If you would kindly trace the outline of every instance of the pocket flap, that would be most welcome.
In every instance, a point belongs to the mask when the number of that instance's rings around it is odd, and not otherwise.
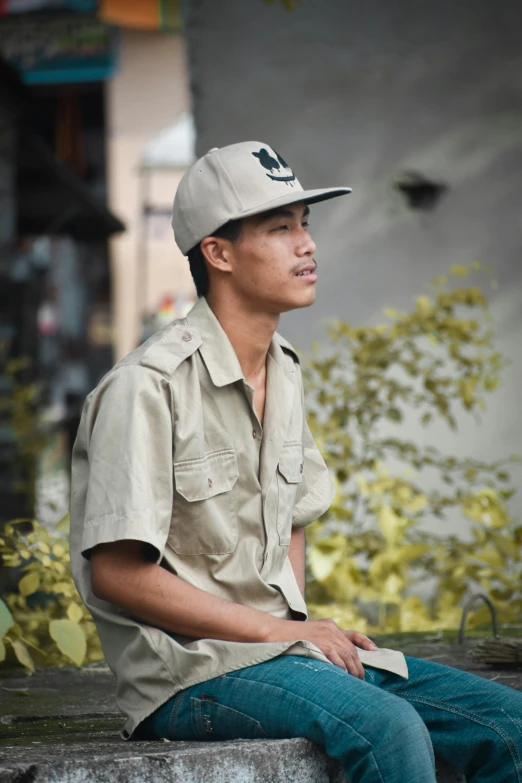
[[[173,464],[175,484],[176,491],[184,497],[189,502],[208,499],[212,497],[231,490],[237,481],[239,473],[236,453],[234,449],[227,449],[208,454],[201,458],[179,462]]]
[[[300,483],[303,478],[304,463],[303,456],[303,447],[301,442],[284,444],[279,460],[278,469],[288,483]]]

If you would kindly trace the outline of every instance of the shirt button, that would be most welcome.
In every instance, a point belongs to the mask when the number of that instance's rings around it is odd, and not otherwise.
[[[189,332],[185,332],[182,336],[182,340],[187,342],[192,340],[192,336]]]
[[[212,479],[210,478],[208,478],[208,484],[209,488],[212,488],[213,484]]]
[[[253,429],[252,434],[253,438],[255,439],[257,437],[257,433],[255,429]]]

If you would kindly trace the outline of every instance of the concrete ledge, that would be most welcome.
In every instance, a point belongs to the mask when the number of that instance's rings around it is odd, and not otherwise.
[[[120,736],[123,720],[115,705],[113,676],[103,663],[81,669],[41,669],[32,677],[26,677],[19,669],[9,672],[0,669],[0,783],[143,783],[147,781],[164,783],[346,783],[339,764],[327,757],[319,747],[304,739],[278,740],[239,740],[228,742],[124,742]],[[496,671],[478,665],[469,659],[466,648],[431,640],[421,644],[417,636],[410,644],[406,638],[397,639],[387,645],[402,648],[409,654],[462,668],[522,690],[522,672]],[[465,779],[441,760],[437,761],[437,780],[441,783],[465,783]]]
[[[118,714],[106,712],[78,715],[58,715],[40,718],[32,717],[4,716],[0,718],[0,783],[142,783],[147,780],[159,783],[346,783],[340,764],[327,757],[319,747],[306,739],[260,740],[240,740],[225,742],[123,742],[119,734],[122,721]],[[442,761],[438,766],[438,780],[442,783],[460,783],[465,780]]]
[[[113,741],[100,739],[94,744],[90,741],[77,745],[63,744],[21,754],[20,762],[0,768],[0,783],[142,783],[147,780],[156,783],[346,783],[343,773],[337,762],[327,758],[320,748],[305,739],[273,740],[239,740],[227,742],[175,743],[142,742],[124,744],[116,736]],[[456,783],[465,780],[441,763],[438,769],[438,780],[442,783]]]

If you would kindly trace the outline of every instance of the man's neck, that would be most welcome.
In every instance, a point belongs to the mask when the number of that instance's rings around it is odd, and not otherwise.
[[[278,325],[279,316],[261,312],[255,312],[240,301],[232,302],[214,298],[209,294],[207,301],[210,307],[229,339],[237,356],[245,378],[252,386],[256,387],[258,378],[264,378],[267,354],[274,333]]]

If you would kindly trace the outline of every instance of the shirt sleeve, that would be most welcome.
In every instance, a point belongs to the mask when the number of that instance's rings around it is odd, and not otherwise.
[[[172,471],[172,422],[170,385],[160,374],[138,365],[128,365],[116,369],[103,380],[90,399],[82,425],[86,428],[85,437],[87,444],[88,468],[81,550],[84,557],[97,544],[129,539],[138,540],[153,546],[159,563],[168,537],[172,511],[173,482]]]
[[[314,521],[329,509],[335,494],[335,486],[327,466],[317,446],[307,423],[306,418],[303,392],[302,394],[303,420],[303,453],[304,457],[303,480],[299,486],[293,513],[292,527],[304,527]]]

